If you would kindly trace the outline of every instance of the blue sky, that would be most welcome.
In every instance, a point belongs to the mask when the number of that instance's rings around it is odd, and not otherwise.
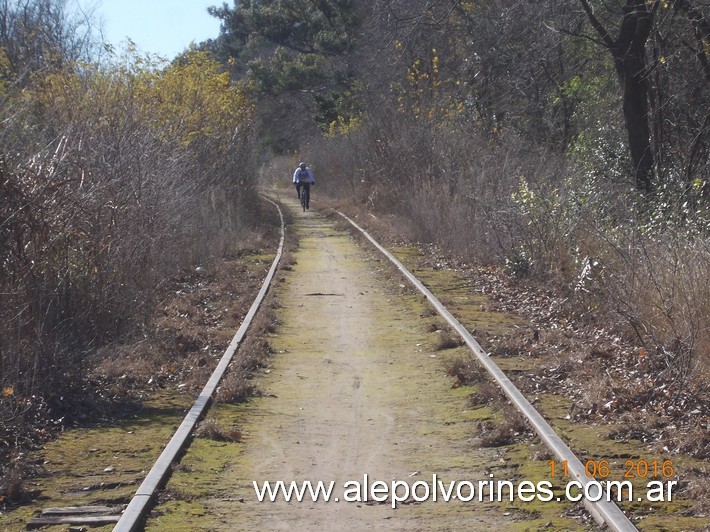
[[[198,43],[209,38],[216,38],[219,34],[220,21],[207,13],[207,6],[222,5],[224,0],[80,0],[81,5],[94,9],[95,20],[101,24],[105,40],[120,50],[127,37],[137,44],[141,51],[163,56],[167,59],[171,59],[187,48],[192,41]],[[228,5],[233,5],[232,0],[227,0]]]

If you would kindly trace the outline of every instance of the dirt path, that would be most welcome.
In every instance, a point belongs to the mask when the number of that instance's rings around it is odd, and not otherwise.
[[[226,529],[255,529],[357,530],[375,528],[420,530],[433,529],[486,528],[494,524],[506,526],[500,509],[477,502],[426,502],[400,505],[395,511],[386,503],[343,502],[344,483],[353,479],[363,484],[365,473],[372,481],[431,481],[434,473],[444,481],[488,479],[483,469],[498,461],[494,450],[480,451],[471,444],[476,414],[468,408],[465,395],[452,387],[430,346],[434,336],[419,325],[424,307],[417,296],[400,297],[398,285],[384,278],[380,260],[359,248],[348,234],[336,232],[333,223],[314,212],[295,212],[295,225],[288,229],[300,234],[300,247],[295,257],[297,262],[278,289],[280,327],[270,342],[275,351],[270,372],[260,379],[260,388],[273,395],[256,399],[246,407],[242,453],[228,472],[237,490],[232,501],[213,501],[212,510],[221,514]],[[268,481],[336,481],[333,494],[341,502],[258,502],[252,481]]]

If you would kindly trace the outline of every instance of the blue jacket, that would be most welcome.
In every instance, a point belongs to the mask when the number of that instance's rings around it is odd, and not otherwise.
[[[293,178],[293,182],[294,184],[298,183],[302,181],[310,181],[311,184],[315,185],[315,180],[314,175],[310,167],[306,167],[305,171],[298,167],[294,173]],[[302,175],[305,173],[307,175]]]

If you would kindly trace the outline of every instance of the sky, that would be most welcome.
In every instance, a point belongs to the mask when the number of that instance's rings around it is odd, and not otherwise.
[[[104,39],[119,51],[123,48],[122,44],[129,38],[137,45],[141,52],[156,54],[171,59],[186,49],[192,41],[198,43],[209,38],[215,38],[219,35],[220,21],[207,13],[207,6],[221,6],[224,0],[81,0],[81,5],[94,8],[94,17],[102,26]],[[229,0],[228,4],[233,6],[233,2]]]

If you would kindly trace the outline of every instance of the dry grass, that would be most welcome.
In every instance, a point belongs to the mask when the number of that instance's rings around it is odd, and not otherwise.
[[[440,351],[457,348],[465,344],[464,343],[460,336],[448,330],[442,330],[438,331],[438,338],[435,344],[435,350]]]
[[[252,324],[249,334],[239,349],[230,367],[229,371],[218,388],[216,395],[216,402],[231,404],[245,402],[250,398],[260,393],[255,377],[257,371],[267,366],[271,350],[269,342],[263,335],[275,332],[278,325],[273,310],[280,305],[272,293],[263,305],[257,317]]]
[[[444,359],[443,363],[447,375],[454,378],[459,385],[468,385],[485,382],[487,378],[485,370],[476,362],[474,358],[470,356],[461,355]],[[456,343],[455,347],[460,345]]]
[[[656,351],[663,359],[663,363],[681,379],[687,379],[696,371],[708,371],[710,363],[710,247],[705,240],[685,241],[681,235],[669,234],[658,240],[641,236],[623,252],[616,249],[609,256],[607,268],[602,281],[610,307],[624,319],[635,340],[650,351]]]
[[[469,395],[469,403],[472,407],[490,404],[493,400],[505,400],[499,388],[486,377],[480,377],[481,382],[478,383],[477,390]]]
[[[232,404],[244,402],[258,393],[259,389],[250,371],[243,368],[239,368],[230,372],[223,380],[217,391],[215,399],[220,403]]]
[[[685,472],[681,484],[681,489],[678,494],[691,501],[695,501],[696,511],[707,513],[710,509],[710,485],[707,481],[710,474],[710,470],[706,467],[701,469],[697,468],[693,468]]]
[[[214,419],[212,418],[207,418],[198,424],[195,430],[195,436],[198,437],[219,441],[229,441],[236,442],[241,440],[242,435],[241,430],[235,427],[225,427]]]
[[[524,417],[513,406],[505,402],[500,411],[501,421],[497,422],[487,421],[478,424],[478,436],[480,447],[498,447],[514,443],[525,437],[529,434],[530,430]]]
[[[29,410],[12,428],[12,432],[0,431],[0,495],[6,503],[23,496],[21,477],[7,467],[14,447],[20,451],[52,437],[64,424],[114,420],[135,413],[146,396],[161,395],[161,389],[193,395],[201,390],[238,328],[269,266],[260,255],[275,251],[278,233],[269,228],[250,233],[254,238],[247,244],[240,244],[219,260],[201,263],[199,268],[185,268],[154,290],[151,296],[156,304],[154,310],[133,332],[82,356],[83,385],[81,394],[66,394],[62,401],[45,402],[39,397],[36,411]],[[246,378],[227,384],[226,389],[233,398],[249,396],[257,392],[253,382]],[[250,336],[256,336],[275,327],[273,316],[267,313],[260,317],[250,331]],[[268,353],[268,346],[261,343],[258,357]],[[279,220],[274,211],[266,225]],[[251,369],[261,363],[249,356]],[[14,395],[7,399],[0,398],[2,405],[16,399]],[[25,471],[35,466],[29,463],[18,466]],[[249,258],[252,253],[260,256],[258,261]],[[0,423],[5,413],[0,412]]]
[[[0,504],[5,503],[12,505],[21,502],[25,497],[24,486],[20,472],[16,467],[11,467],[11,468],[7,475],[3,476],[0,482]]]

